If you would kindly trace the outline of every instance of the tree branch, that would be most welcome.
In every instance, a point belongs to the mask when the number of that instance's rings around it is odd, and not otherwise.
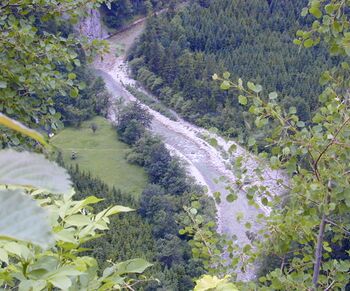
[[[186,209],[185,210],[186,212],[190,218],[193,224],[196,228],[197,232],[199,235],[204,245],[207,249],[210,256],[211,257],[213,257],[213,253],[210,246],[206,240],[201,232],[201,230],[197,223],[190,212]]]
[[[331,146],[337,142],[336,138],[342,130],[350,120],[350,117],[348,117],[337,130],[334,135],[332,139],[327,145],[324,149],[320,154],[314,163],[314,165],[313,165],[316,176],[319,181],[320,179],[320,178],[318,170],[318,164],[321,159],[323,156]]]
[[[347,230],[347,229],[333,221],[328,219],[326,219],[326,223],[328,223],[337,227],[341,229],[346,235],[350,236],[350,231]]]
[[[331,290],[332,286],[334,285],[335,281],[333,280],[329,286],[324,290],[326,291]]]

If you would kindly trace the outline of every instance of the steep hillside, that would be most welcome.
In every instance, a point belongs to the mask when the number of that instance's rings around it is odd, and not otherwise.
[[[301,51],[293,42],[296,31],[309,21],[301,17],[299,11],[306,4],[305,0],[262,1],[258,0],[220,0],[218,1],[197,1],[177,13],[169,13],[150,20],[144,34],[130,56],[135,76],[164,102],[182,113],[184,117],[203,126],[214,126],[231,136],[244,138],[248,133],[252,134],[254,126],[248,116],[243,113],[242,107],[238,104],[235,92],[223,92],[211,79],[212,74],[228,70],[237,78],[241,77],[245,81],[252,80],[263,85],[267,90],[280,92],[284,95],[282,102],[287,110],[291,106],[295,106],[301,119],[305,121],[309,120],[312,109],[317,107],[317,97],[321,90],[318,81],[321,72],[333,62],[322,47]]]

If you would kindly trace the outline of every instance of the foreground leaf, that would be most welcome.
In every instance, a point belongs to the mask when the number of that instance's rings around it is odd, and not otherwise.
[[[193,291],[200,291],[213,290],[220,291],[218,290],[225,291],[238,291],[238,289],[233,284],[229,282],[228,278],[219,279],[219,278],[215,276],[205,275],[196,281],[196,286]]]
[[[53,237],[51,233],[51,228],[47,222],[48,220],[48,212],[44,209],[38,206],[36,202],[31,197],[26,195],[20,190],[0,190],[0,237],[26,241],[39,245],[45,248],[49,246],[53,241]]]
[[[55,163],[45,159],[42,155],[26,152],[18,152],[11,150],[5,150],[0,152],[0,184],[31,187],[37,189],[43,189],[54,194],[65,194],[70,192],[71,188],[71,183],[66,170],[60,167]]]
[[[142,273],[149,267],[153,265],[153,264],[150,263],[143,259],[137,258],[138,259],[134,259],[123,262],[116,265],[117,267],[117,273],[120,274],[133,273],[137,273],[141,274]]]
[[[124,275],[122,274],[136,273],[140,274],[142,273],[148,268],[153,265],[145,260],[137,258],[138,259],[133,259],[116,264],[109,268],[106,268],[103,273],[103,277],[107,277],[113,274]]]
[[[120,213],[134,211],[134,210],[128,207],[117,205],[116,205],[112,207],[106,212],[105,216],[108,216],[106,217]]]
[[[6,127],[21,133],[37,141],[43,145],[46,146],[48,145],[45,140],[43,136],[37,132],[31,129],[30,129],[17,121],[10,118],[1,113],[0,114],[0,125],[2,125]]]

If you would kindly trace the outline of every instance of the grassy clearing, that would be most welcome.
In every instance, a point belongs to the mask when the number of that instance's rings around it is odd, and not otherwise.
[[[84,122],[80,129],[72,128],[66,128],[51,139],[51,143],[62,151],[64,160],[67,165],[73,165],[78,164],[81,170],[89,171],[95,176],[99,177],[109,185],[120,189],[123,191],[131,193],[138,197],[147,183],[147,178],[146,174],[142,168],[129,164],[125,159],[125,152],[129,147],[117,139],[117,134],[105,118],[97,117],[89,121]],[[98,126],[97,132],[93,133],[90,127],[93,122]],[[77,152],[77,160],[71,160],[72,151]]]

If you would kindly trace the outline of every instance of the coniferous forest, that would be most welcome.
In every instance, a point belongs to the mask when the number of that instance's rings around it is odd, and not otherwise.
[[[120,28],[124,26],[129,22],[138,17],[146,16],[146,15],[155,11],[158,11],[166,7],[172,3],[176,3],[177,0],[165,1],[167,0],[117,0],[112,2],[108,5],[106,4],[102,5],[101,10],[103,14],[103,20],[108,27],[116,29]]]
[[[217,83],[211,79],[213,73],[229,71],[234,78],[253,81],[262,85],[268,91],[276,91],[283,94],[282,105],[287,110],[293,106],[297,108],[297,113],[301,120],[310,121],[312,111],[318,107],[318,95],[322,92],[318,82],[322,72],[336,61],[329,56],[321,45],[308,50],[300,50],[293,42],[296,32],[310,22],[308,18],[301,17],[300,11],[307,4],[307,0],[259,1],[236,1],[224,0],[222,1],[198,1],[177,13],[172,12],[153,18],[148,23],[146,31],[130,55],[130,63],[137,78],[142,83],[165,103],[178,111],[187,119],[205,127],[216,127],[229,136],[243,139],[255,134],[257,139],[263,140],[261,131],[254,130],[254,123],[237,101],[237,93],[222,91]]]
[[[112,204],[116,203],[138,209],[137,213],[114,217],[111,221],[110,231],[102,237],[94,241],[85,244],[84,247],[92,250],[89,254],[96,258],[101,268],[108,267],[108,261],[122,261],[135,258],[143,258],[155,264],[145,275],[157,279],[143,285],[144,290],[189,290],[193,288],[193,283],[192,279],[198,277],[204,273],[204,269],[200,260],[193,258],[187,236],[179,236],[179,231],[186,223],[186,218],[182,207],[189,204],[193,195],[187,194],[180,195],[167,194],[169,190],[164,188],[158,184],[150,184],[144,189],[140,201],[136,201],[127,193],[123,193],[119,190],[110,188],[100,180],[95,178],[89,173],[82,173],[78,167],[69,169],[77,192],[76,199],[84,198],[85,193],[104,199],[103,203],[99,203],[95,210],[102,210]],[[199,201],[209,217],[214,217],[214,210],[212,205],[202,194],[192,198],[193,201]]]

